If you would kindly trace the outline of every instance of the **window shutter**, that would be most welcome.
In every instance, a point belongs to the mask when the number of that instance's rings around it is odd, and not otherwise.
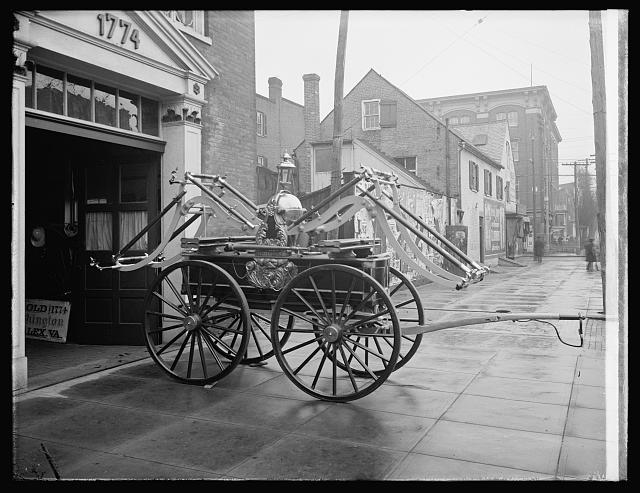
[[[475,179],[474,181],[473,170],[473,162],[471,161],[469,161],[469,187],[472,189],[474,189]]]
[[[397,127],[397,102],[392,100],[380,100],[380,127]]]
[[[263,135],[266,136],[267,134],[267,117],[266,113],[263,113]]]

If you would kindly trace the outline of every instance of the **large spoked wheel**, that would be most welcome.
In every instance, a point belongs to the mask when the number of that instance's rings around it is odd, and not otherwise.
[[[260,363],[272,357],[274,353],[270,327],[271,321],[268,317],[271,313],[262,313],[252,310],[250,315],[251,319],[250,334],[246,357],[240,362],[243,364],[249,364],[251,365]],[[280,344],[284,345],[287,341],[292,333],[285,329],[292,329],[295,321],[294,316],[289,316],[287,320],[279,322],[283,331],[281,335]]]
[[[398,315],[401,327],[404,326],[423,325],[425,321],[423,306],[418,293],[412,282],[403,274],[395,268],[389,267],[389,275],[390,297]],[[412,358],[418,349],[422,340],[423,334],[415,335],[401,335],[402,339],[402,344],[398,359],[394,371],[398,370]]]
[[[293,383],[308,394],[323,400],[345,402],[366,396],[382,384],[394,370],[400,349],[401,341],[399,321],[392,301],[383,287],[373,277],[354,267],[336,264],[314,266],[298,274],[281,292],[273,309],[271,331],[276,358],[284,372]],[[280,321],[283,316],[292,316],[296,323],[293,329],[284,329]],[[280,342],[284,331],[291,332],[291,337],[284,345]]]
[[[212,383],[228,375],[244,357],[249,339],[250,314],[246,299],[239,285],[225,270],[214,264],[199,260],[187,260],[173,264],[161,272],[149,290],[145,300],[145,321],[144,326],[146,345],[152,358],[169,376],[186,383],[200,385]]]

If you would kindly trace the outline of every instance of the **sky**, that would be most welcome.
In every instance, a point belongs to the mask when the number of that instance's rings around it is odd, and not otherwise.
[[[557,115],[556,123],[562,139],[558,147],[559,162],[583,160],[594,154],[588,11],[573,10],[565,11],[446,11],[424,10],[406,11],[350,10],[345,59],[344,96],[372,69],[415,99],[542,85],[547,86]],[[277,77],[283,81],[282,96],[303,105],[303,74],[315,73],[320,76],[320,115],[322,119],[333,109],[336,56],[340,12],[328,10],[314,11],[255,11],[256,52],[256,92],[268,97],[268,77]],[[573,182],[573,167],[560,166],[560,183]],[[595,175],[595,166],[590,166],[591,173]]]

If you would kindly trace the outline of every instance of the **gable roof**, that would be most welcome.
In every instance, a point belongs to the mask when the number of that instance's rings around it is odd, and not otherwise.
[[[501,163],[502,159],[506,133],[508,132],[508,125],[507,121],[499,121],[497,122],[486,122],[458,125],[453,126],[457,132],[464,136],[466,141],[470,142],[474,142],[478,136],[482,135],[486,136],[486,144],[483,145],[475,144],[481,151],[497,163]]]
[[[425,108],[399,88],[390,82],[372,68],[363,77],[343,98],[343,100],[347,99],[352,92],[369,77],[372,75],[376,76],[390,86],[415,106],[420,111],[427,115],[443,127],[446,128],[445,122]],[[447,128],[453,135],[465,143],[465,147],[480,158],[485,160],[490,164],[498,168],[503,168],[499,161],[495,161],[472,144],[472,140],[465,137],[450,126]],[[321,122],[321,126],[334,113],[332,109]],[[433,190],[434,187],[429,188]]]

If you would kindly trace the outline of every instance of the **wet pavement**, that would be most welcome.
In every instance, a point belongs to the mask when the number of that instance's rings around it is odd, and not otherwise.
[[[579,349],[561,344],[552,326],[538,322],[508,322],[453,328],[425,335],[416,355],[370,395],[349,403],[333,403],[316,400],[290,383],[273,357],[261,367],[239,366],[227,377],[208,388],[182,384],[168,378],[139,348],[118,347],[92,354],[93,349],[66,347],[67,370],[41,347],[29,355],[30,387],[14,395],[14,477],[54,479],[54,466],[61,479],[138,479],[149,478],[306,480],[454,480],[487,479],[567,480],[604,479],[605,470],[605,322],[590,320],[585,325],[585,346]],[[459,292],[429,284],[418,287],[428,321],[455,320],[497,310],[580,313],[594,314],[603,309],[600,274],[587,272],[582,258],[554,257],[534,265],[527,257],[518,259],[525,267],[499,267],[483,281]],[[554,322],[562,339],[571,344],[579,343],[576,321]],[[46,461],[44,447],[56,466]]]

